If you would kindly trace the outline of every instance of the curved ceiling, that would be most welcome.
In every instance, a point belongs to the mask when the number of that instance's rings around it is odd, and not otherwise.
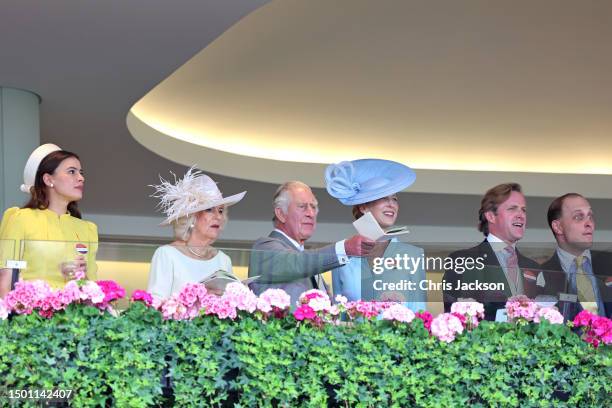
[[[167,160],[136,141],[126,127],[126,113],[142,97],[203,49],[205,54],[243,23],[267,10],[267,0],[178,0],[171,2],[160,0],[112,0],[101,2],[82,2],[77,8],[72,0],[45,1],[22,0],[17,2],[3,2],[0,11],[0,85],[27,89],[41,95],[41,143],[51,142],[80,154],[87,174],[86,194],[81,206],[87,217],[92,214],[108,215],[111,220],[120,215],[113,223],[124,223],[125,230],[139,230],[158,215],[148,185],[158,183],[158,175],[183,174],[187,168],[175,162],[199,163],[227,194],[248,190],[246,205],[232,207],[231,220],[270,221],[269,203],[278,182],[307,175],[322,185],[323,165],[296,164],[280,162],[273,176],[262,183],[220,174],[245,173],[244,168],[261,177],[264,170],[257,160],[184,143],[187,155],[181,157],[161,142],[155,150],[166,157],[176,154],[177,159]],[[509,180],[521,182],[528,198],[530,228],[548,228],[545,217],[550,198],[573,190],[588,196],[596,214],[598,230],[612,230],[612,176],[429,170],[417,169],[417,182],[401,195],[402,207],[398,224],[407,225],[474,227],[474,215],[483,192],[491,186]],[[583,74],[566,81],[572,89],[590,82],[600,111],[612,118],[609,100],[601,99],[601,92],[610,87],[601,80],[601,70],[610,70],[600,56],[587,54],[610,43],[612,22],[612,1],[602,0],[586,2],[543,0],[505,2],[503,13],[517,24],[515,29],[527,37],[526,24],[540,23],[553,39],[551,25],[568,32],[559,38],[569,38],[581,60]],[[490,23],[479,36],[479,43],[493,52],[504,45],[494,33],[502,12],[488,0],[427,1],[405,0],[413,5],[404,21],[416,27],[427,25],[443,34],[446,26],[463,17],[462,7]],[[318,218],[321,223],[348,222],[351,218],[345,207],[322,190],[314,188],[322,210]],[[580,142],[566,145],[582,158],[606,149],[603,137],[596,146]],[[366,15],[359,29],[369,31],[381,29],[382,17],[368,20]],[[241,69],[249,70],[258,68],[257,55],[243,55]],[[297,51],[288,48],[287,56],[267,56],[287,65]],[[580,30],[600,32],[585,45]],[[321,6],[339,22],[338,11],[330,9],[338,0]],[[288,0],[304,18],[311,18],[300,3]],[[405,46],[424,55],[414,44],[417,38],[404,38]],[[378,118],[377,110],[358,120],[366,124]],[[509,91],[503,83],[494,84],[501,98]],[[362,3],[342,1],[347,13]],[[540,56],[561,59],[542,47]],[[392,0],[378,2],[389,9],[395,7]],[[238,73],[223,66],[223,74],[234,76]],[[150,126],[143,124],[140,134],[145,135]],[[410,164],[414,155],[406,155],[404,162]],[[107,234],[105,224],[100,223],[101,234]],[[394,66],[387,64],[380,67],[392,71]],[[159,133],[170,145],[173,139]],[[207,166],[213,162],[217,172]],[[420,24],[412,14],[424,20]],[[365,50],[367,45],[354,43]],[[291,11],[286,10],[288,24]],[[564,120],[565,114],[554,118]],[[434,39],[420,39],[426,43]]]
[[[316,186],[322,186],[322,163],[365,157],[378,157],[396,160],[421,170],[430,186],[417,182],[416,191],[433,192],[482,193],[487,171],[507,172],[508,179],[531,180],[543,193],[561,179],[548,173],[576,174],[563,179],[566,185],[583,187],[584,174],[612,175],[612,55],[609,51],[612,26],[606,17],[612,15],[612,3],[561,1],[523,2],[377,2],[358,0],[332,2],[321,0],[304,2],[272,1],[246,16],[134,104],[126,122],[135,139],[156,153],[186,165],[205,162],[207,170],[238,178],[279,183],[294,175]],[[602,178],[602,185],[593,188],[592,196],[609,197],[609,181]]]

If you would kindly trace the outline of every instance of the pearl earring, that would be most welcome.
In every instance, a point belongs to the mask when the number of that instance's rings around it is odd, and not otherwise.
[[[50,187],[53,188],[54,186],[53,182],[52,184],[51,182]]]

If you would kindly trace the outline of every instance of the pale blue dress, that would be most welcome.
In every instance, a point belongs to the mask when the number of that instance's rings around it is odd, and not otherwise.
[[[372,271],[365,258],[355,257],[349,257],[349,262],[342,266],[332,270],[332,277],[334,297],[338,295],[344,296],[350,301],[355,301],[363,298],[362,291],[362,282],[365,282],[365,286],[374,279],[384,279],[386,271],[376,276]],[[419,283],[427,278],[425,272],[422,262],[414,274],[404,271],[393,270],[394,276],[401,276],[401,279],[414,282],[415,290],[408,290],[402,292],[407,301],[402,303],[416,313],[420,310],[426,310],[427,304],[427,296],[426,291],[419,289]],[[397,238],[393,238],[389,244],[383,256],[395,258],[398,253],[402,258],[405,253],[410,257],[423,258],[424,250],[419,247],[399,241]]]

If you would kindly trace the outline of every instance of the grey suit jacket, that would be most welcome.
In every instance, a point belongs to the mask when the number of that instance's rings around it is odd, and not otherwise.
[[[282,234],[276,231],[272,231],[269,236],[260,238],[254,243],[249,263],[249,277],[260,276],[256,281],[250,284],[251,289],[258,295],[269,288],[279,288],[285,290],[291,297],[292,306],[294,306],[300,294],[313,288],[312,277],[342,265],[339,261],[333,244],[318,249],[301,251]]]

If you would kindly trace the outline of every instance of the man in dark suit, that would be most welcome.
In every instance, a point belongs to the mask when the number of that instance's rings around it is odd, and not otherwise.
[[[465,270],[457,268],[447,269],[443,279],[449,289],[444,291],[444,299],[445,311],[450,311],[451,304],[463,298],[471,298],[485,304],[485,320],[495,320],[498,310],[503,309],[507,298],[521,293],[533,298],[537,293],[537,280],[542,278],[539,273],[539,265],[519,252],[515,244],[523,237],[527,224],[526,202],[520,185],[515,183],[506,183],[495,186],[487,191],[481,201],[478,229],[484,234],[485,240],[473,248],[456,251],[448,256],[454,260],[454,265],[463,265],[457,260],[474,259],[475,268]]]
[[[299,181],[286,182],[278,188],[273,199],[274,215],[273,220],[275,228],[267,237],[260,238],[254,243],[249,264],[249,277],[259,276],[260,277],[249,285],[255,293],[259,294],[269,288],[281,288],[291,296],[292,306],[297,301],[300,294],[311,289],[328,290],[320,274],[349,262],[347,256],[367,256],[374,246],[375,242],[359,235],[318,249],[304,250],[304,243],[315,233],[318,203],[309,186]]]
[[[612,318],[612,253],[592,250],[595,222],[590,204],[582,195],[575,193],[569,193],[553,200],[549,207],[547,216],[549,225],[557,242],[558,246],[551,258],[541,266],[545,271],[547,293],[561,297],[558,306],[567,320],[573,320],[576,314],[585,308],[594,313]]]

